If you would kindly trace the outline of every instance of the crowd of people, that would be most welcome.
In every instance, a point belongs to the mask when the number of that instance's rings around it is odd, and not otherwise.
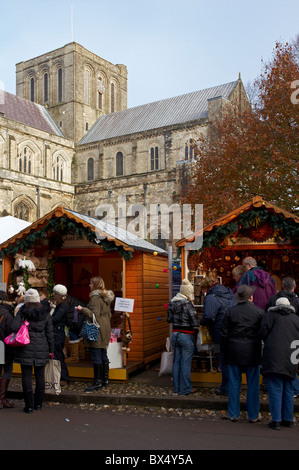
[[[69,347],[73,346],[78,349],[81,342],[79,335],[84,320],[92,320],[94,316],[100,328],[97,341],[84,340],[86,345],[90,348],[94,369],[94,379],[92,385],[86,388],[86,392],[96,390],[108,385],[109,369],[109,362],[107,354],[111,329],[110,322],[111,314],[110,305],[114,298],[113,292],[105,288],[104,280],[99,276],[90,279],[90,300],[87,305],[75,298],[68,296],[66,286],[59,284],[54,286],[52,299],[41,299],[37,290],[31,288],[26,291],[23,297],[18,299],[17,306],[8,301],[8,297],[5,291],[0,291],[0,340],[2,341],[12,333],[17,333],[25,321],[29,323],[28,328],[30,343],[23,346],[17,347],[5,344],[5,364],[0,366],[0,408],[13,408],[14,404],[6,399],[7,391],[13,370],[13,362],[20,363],[22,378],[22,387],[25,405],[23,411],[28,414],[42,408],[45,391],[45,365],[54,358],[60,362],[61,368],[61,385],[66,387],[70,379],[66,363],[64,350],[66,341],[65,334],[65,327],[68,326],[69,332]],[[35,390],[33,390],[33,376],[35,380]]]
[[[299,384],[296,361],[292,360],[292,347],[299,338],[299,299],[296,293],[296,281],[288,275],[282,281],[282,289],[277,293],[275,281],[268,272],[258,266],[255,258],[245,257],[240,266],[234,269],[233,276],[236,282],[235,289],[223,286],[215,275],[207,275],[200,284],[204,296],[203,314],[199,321],[193,303],[193,286],[187,279],[183,280],[179,293],[171,301],[168,308],[167,321],[172,324],[171,342],[173,355],[173,369],[172,373],[174,392],[183,395],[187,395],[196,392],[191,383],[191,361],[196,350],[195,341],[195,333],[200,325],[208,326],[222,378],[220,387],[215,390],[216,394],[228,395],[228,404],[227,417],[232,421],[237,421],[240,415],[240,394],[242,382],[242,374],[246,374],[247,390],[247,413],[249,422],[253,423],[260,420],[260,373],[262,374],[269,396],[269,406],[272,419],[268,426],[275,430],[279,430],[281,426],[293,427],[294,394],[299,392]]]

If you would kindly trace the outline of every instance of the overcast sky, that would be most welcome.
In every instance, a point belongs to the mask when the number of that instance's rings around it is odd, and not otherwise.
[[[15,94],[15,64],[56,49],[74,40],[90,51],[115,64],[125,64],[128,69],[128,107],[135,106],[237,80],[239,71],[245,85],[258,77],[261,71],[261,60],[270,61],[276,41],[286,42],[294,39],[299,32],[299,0],[216,0],[209,2],[205,0],[49,0],[0,0],[1,35],[0,56],[0,82],[6,91]]]

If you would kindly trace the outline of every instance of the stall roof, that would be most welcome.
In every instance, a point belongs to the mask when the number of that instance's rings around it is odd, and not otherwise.
[[[176,243],[177,246],[183,246],[187,243],[191,242],[197,237],[202,236],[204,232],[210,232],[214,229],[218,227],[226,224],[238,218],[242,212],[247,211],[264,206],[268,210],[274,212],[278,214],[282,214],[286,219],[293,219],[297,223],[299,223],[299,217],[265,200],[261,196],[256,196],[247,203],[241,206],[215,221],[205,227],[200,231],[194,233],[188,237],[181,240]]]
[[[6,216],[0,218],[0,244],[4,243],[4,242],[12,237],[28,226],[31,225],[30,222],[25,221],[21,219],[13,217],[14,216]]]
[[[114,241],[117,246],[121,245],[126,251],[139,251],[156,252],[160,254],[167,255],[166,251],[158,247],[123,229],[113,225],[71,210],[60,207],[58,207],[47,214],[2,243],[0,245],[1,250],[9,248],[10,244],[12,246],[26,238],[30,233],[41,229],[47,225],[49,221],[55,218],[65,217],[92,230],[95,234],[95,240],[97,240],[97,230],[99,236],[107,238],[110,241]]]

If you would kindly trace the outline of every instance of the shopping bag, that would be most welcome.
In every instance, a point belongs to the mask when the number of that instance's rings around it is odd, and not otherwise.
[[[93,313],[93,322],[84,321],[83,326],[80,332],[79,336],[90,341],[97,341],[98,339],[99,332],[100,328],[96,321],[95,316]]]
[[[169,338],[167,338],[166,341],[166,351],[162,353],[161,358],[160,368],[158,376],[168,375],[172,375],[173,357],[173,352],[169,350],[171,347]]]
[[[213,344],[212,339],[211,337],[207,326],[200,326],[199,332],[201,333],[201,341],[202,345],[209,344]]]
[[[45,391],[46,393],[59,395],[61,392],[60,380],[61,376],[61,365],[60,361],[54,359],[50,359],[48,363],[46,364],[45,369]]]
[[[28,330],[29,323],[26,321],[24,321],[17,333],[12,333],[4,339],[5,344],[10,345],[8,346],[20,347],[24,346],[30,343],[29,331]]]

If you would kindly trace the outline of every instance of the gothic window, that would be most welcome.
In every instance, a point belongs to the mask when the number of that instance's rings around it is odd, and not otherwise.
[[[44,103],[48,102],[49,96],[49,78],[48,73],[44,73]]]
[[[31,151],[28,146],[27,148],[26,145],[18,156],[18,171],[25,173],[31,174],[32,173],[33,165],[33,156]]]
[[[59,155],[54,158],[53,169],[53,179],[57,181],[63,181],[64,173],[64,162],[63,158]]]
[[[111,113],[115,112],[115,87],[114,83],[111,83]]]
[[[59,103],[62,102],[63,98],[63,77],[62,68],[59,68],[58,71],[57,75],[58,81],[57,86],[58,84],[58,101]]]
[[[29,221],[30,211],[30,210],[27,204],[23,201],[21,202],[15,206],[14,213],[14,217],[27,221]]]
[[[32,77],[30,80],[30,99],[33,103],[35,100],[35,79]]]
[[[87,68],[85,71],[85,104],[89,104],[90,100],[90,72]]]
[[[190,138],[185,144],[185,160],[188,160],[193,158],[196,159],[196,145],[193,139]]]
[[[103,109],[103,102],[104,86],[102,77],[99,77],[98,80],[98,107],[99,109]]]
[[[151,164],[151,171],[158,170],[159,168],[159,150],[157,146],[156,147],[152,147],[150,150]]]
[[[123,154],[122,152],[118,152],[116,156],[116,176],[123,176]]]
[[[93,158],[89,158],[87,164],[87,177],[88,181],[90,181],[94,180],[94,160]]]

